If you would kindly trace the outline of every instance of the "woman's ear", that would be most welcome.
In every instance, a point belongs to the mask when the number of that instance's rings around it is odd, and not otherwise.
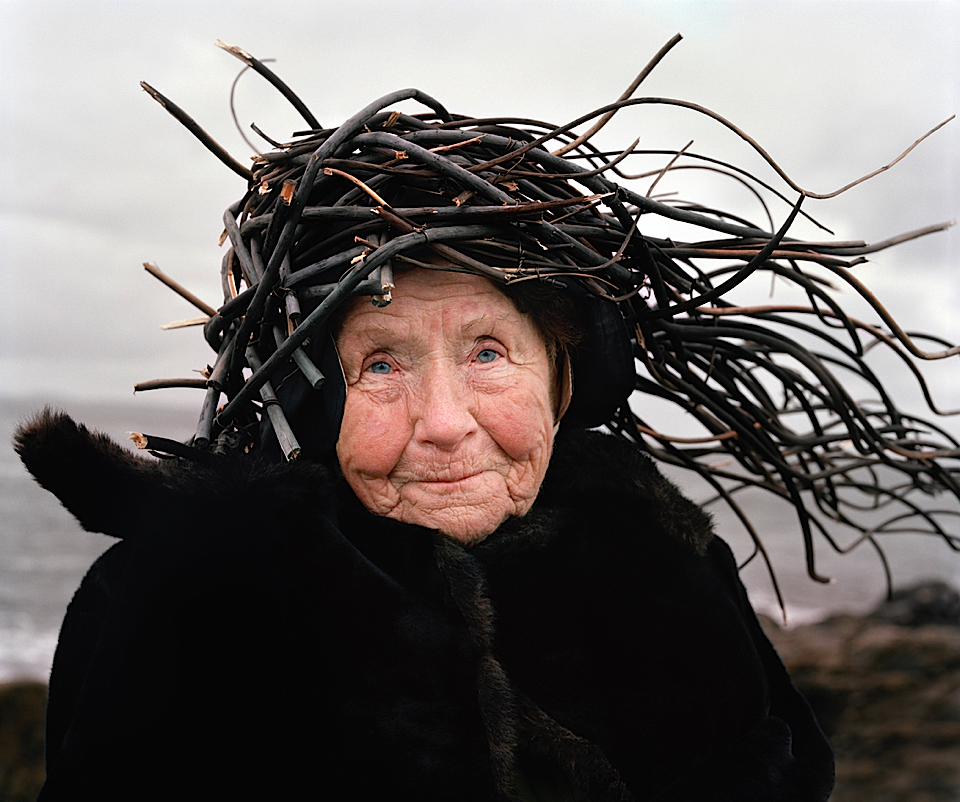
[[[558,424],[570,405],[573,391],[573,377],[570,357],[566,347],[561,347],[557,356],[555,366],[555,387],[554,394],[555,416],[555,423]]]

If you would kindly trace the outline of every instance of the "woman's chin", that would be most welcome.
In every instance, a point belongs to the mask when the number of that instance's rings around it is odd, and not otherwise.
[[[411,507],[396,509],[387,515],[403,522],[437,530],[448,537],[466,546],[478,543],[493,533],[510,514],[509,510],[470,507],[451,505],[441,509],[426,509],[422,507]]]
[[[466,546],[478,543],[494,532],[508,518],[525,514],[531,506],[537,494],[538,483],[532,481],[510,484],[500,471],[486,470],[455,479],[433,480],[410,480],[403,482],[386,482],[376,486],[375,494],[373,482],[357,482],[354,490],[361,502],[371,512],[405,523],[439,531],[448,537]]]
[[[464,545],[471,545],[481,541],[491,534],[509,517],[521,512],[511,498],[505,494],[492,492],[474,479],[468,480],[467,484],[480,484],[475,493],[443,492],[444,486],[455,483],[423,483],[424,487],[407,485],[400,504],[387,513],[388,517],[407,523],[437,530]]]

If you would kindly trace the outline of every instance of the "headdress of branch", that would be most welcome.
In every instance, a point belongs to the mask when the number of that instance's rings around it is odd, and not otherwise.
[[[916,361],[955,356],[960,350],[933,337],[905,333],[850,270],[872,251],[946,226],[936,226],[879,244],[803,242],[787,236],[806,196],[825,197],[799,188],[752,139],[720,116],[695,104],[663,98],[631,97],[640,81],[678,39],[666,45],[621,99],[562,127],[527,119],[459,117],[418,89],[401,90],[373,102],[337,128],[324,128],[289,89],[261,62],[238,48],[221,45],[275,85],[303,116],[310,129],[254,159],[252,171],[236,162],[175,105],[147,85],[143,86],[248,184],[246,192],[223,216],[228,245],[221,271],[224,301],[218,310],[205,309],[204,333],[218,357],[199,383],[206,393],[196,434],[188,445],[142,436],[145,447],[193,458],[260,447],[260,432],[271,431],[287,460],[301,454],[300,434],[288,419],[296,403],[279,388],[295,373],[298,384],[325,393],[318,338],[339,304],[360,293],[381,306],[390,302],[393,268],[428,247],[447,263],[507,286],[534,280],[572,289],[620,321],[637,366],[633,390],[675,404],[703,427],[703,437],[681,439],[658,431],[644,420],[642,399],[623,404],[604,421],[610,430],[662,460],[696,470],[739,515],[765,560],[763,542],[736,501],[737,490],[756,486],[794,504],[802,527],[809,574],[820,581],[813,554],[816,535],[841,551],[840,532],[875,545],[884,532],[915,530],[935,534],[957,549],[956,511],[931,511],[917,495],[934,489],[960,500],[959,444],[938,427],[904,412],[865,358],[869,348],[884,347],[910,368],[936,414]],[[796,195],[782,224],[755,224],[726,212],[689,203],[666,203],[629,187],[619,163],[638,151],[636,142],[618,155],[599,151],[590,138],[619,108],[645,104],[670,104],[708,115],[751,144]],[[744,307],[729,300],[733,289],[764,272],[799,288],[807,303]],[[683,151],[659,171],[695,165],[728,173],[755,191],[771,188],[741,170]],[[849,317],[831,285],[847,285],[874,310],[878,324]],[[683,242],[646,234],[662,219],[688,223],[702,238]],[[871,403],[855,401],[847,389],[855,381],[876,395]],[[416,114],[394,110],[402,100],[420,104]],[[585,136],[572,133],[581,124],[600,120]]]

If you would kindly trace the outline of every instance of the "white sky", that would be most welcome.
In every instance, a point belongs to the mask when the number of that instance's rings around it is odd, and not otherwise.
[[[34,397],[124,399],[136,380],[189,374],[211,358],[198,329],[161,333],[161,323],[194,315],[193,309],[146,274],[139,265],[150,259],[214,305],[219,305],[220,214],[243,191],[242,182],[214,159],[138,87],[142,78],[170,97],[242,159],[248,152],[230,121],[227,97],[240,63],[213,45],[218,37],[269,60],[326,125],[340,121],[370,100],[395,89],[416,85],[461,114],[518,114],[562,123],[616,98],[648,59],[677,31],[685,37],[641,88],[641,94],[689,99],[719,112],[748,132],[803,186],[819,191],[834,189],[885,163],[932,126],[960,109],[960,3],[947,1],[671,2],[644,0],[429,2],[367,0],[291,2],[73,2],[0,0],[0,163],[6,191],[0,195],[0,393]],[[960,121],[953,122],[891,171],[840,198],[809,205],[842,238],[874,239],[960,215]],[[960,233],[956,230],[882,255],[862,275],[911,327],[938,329],[960,340]],[[622,114],[601,142],[623,148],[638,134],[644,146],[678,147],[695,138],[695,149],[757,165],[747,147],[717,125],[683,110],[646,107]],[[303,123],[258,76],[247,74],[238,91],[238,113],[280,139]],[[751,203],[731,186],[731,203]]]

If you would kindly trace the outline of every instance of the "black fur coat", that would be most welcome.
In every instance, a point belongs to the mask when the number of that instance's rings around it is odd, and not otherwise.
[[[121,538],[93,565],[67,611],[50,681],[46,783],[40,800],[248,799],[415,800],[577,799],[604,800],[825,800],[833,783],[832,754],[811,713],[760,628],[741,587],[732,555],[699,508],[686,500],[630,444],[592,432],[561,434],[540,496],[528,516],[510,521],[469,551],[432,531],[373,516],[363,510],[344,484],[316,464],[262,465],[227,458],[206,466],[139,458],[63,416],[47,412],[18,432],[16,446],[29,470],[89,529]]]

